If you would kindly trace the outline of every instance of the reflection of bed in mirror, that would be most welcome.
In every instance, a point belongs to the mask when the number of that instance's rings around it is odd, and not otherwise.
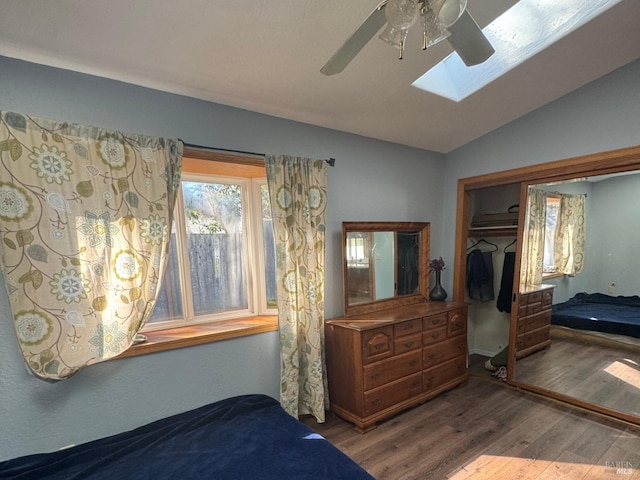
[[[551,320],[551,324],[575,329],[635,337],[640,338],[640,296],[613,296],[600,293],[586,293],[582,292],[575,295],[568,301],[553,305]]]
[[[548,273],[541,278],[544,285],[553,285],[553,304],[565,303],[580,292],[629,297],[640,295],[640,256],[637,249],[640,236],[640,203],[638,199],[640,187],[640,145],[467,178],[459,179],[454,287],[454,300],[465,299],[465,265],[466,249],[471,232],[469,221],[474,213],[475,202],[487,190],[508,198],[515,184],[519,189],[521,206],[527,205],[527,187],[543,188],[552,193],[586,194],[584,268],[578,275]],[[529,350],[518,356],[518,346],[523,336],[521,316],[531,317],[535,312],[521,314],[530,302],[522,302],[522,292],[526,291],[521,270],[525,241],[535,231],[526,229],[526,210],[521,208],[518,224],[515,277],[512,290],[521,294],[513,296],[509,323],[507,384],[640,425],[640,338],[634,336],[580,329],[550,324],[539,329],[548,329],[550,342],[542,348]],[[495,343],[493,354],[501,348],[497,321],[482,330],[476,327],[476,348],[488,345],[489,334],[482,337],[477,333],[494,334]],[[490,325],[480,315],[485,310],[469,309],[472,326]]]
[[[554,285],[554,301],[551,314],[550,346],[516,362],[513,378],[518,382],[574,399],[579,404],[589,404],[637,418],[640,413],[640,299],[637,295],[640,289],[637,273],[640,269],[640,260],[635,239],[640,238],[640,226],[636,220],[640,212],[640,206],[635,199],[640,188],[640,175],[614,175],[587,177],[535,186],[551,192],[585,194],[585,245],[584,268],[576,276],[562,275],[543,280]]]

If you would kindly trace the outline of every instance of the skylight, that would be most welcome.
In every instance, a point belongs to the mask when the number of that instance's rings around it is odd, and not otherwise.
[[[465,66],[458,54],[454,52],[415,81],[413,86],[457,102],[461,101],[525,61],[620,2],[622,0],[561,0],[521,0],[482,30],[495,49],[495,54],[482,64],[471,67]]]

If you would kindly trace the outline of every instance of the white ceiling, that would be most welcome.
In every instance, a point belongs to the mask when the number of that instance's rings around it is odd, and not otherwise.
[[[397,51],[374,37],[343,73],[329,77],[320,74],[320,68],[372,11],[380,0],[66,0],[1,0],[0,5],[0,55],[83,72],[370,137],[446,153],[640,57],[640,0],[626,0],[458,104],[411,87],[412,82],[452,51],[446,41],[424,52],[416,35],[410,35],[404,61],[397,60]],[[483,27],[515,0],[469,0],[468,10]]]

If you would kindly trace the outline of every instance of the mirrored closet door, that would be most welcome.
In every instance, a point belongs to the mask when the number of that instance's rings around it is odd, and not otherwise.
[[[522,388],[640,425],[640,282],[640,256],[634,251],[640,237],[640,174],[640,146],[624,149],[460,180],[454,273],[454,300],[468,299],[466,288],[466,249],[476,234],[472,226],[474,193],[487,188],[511,188],[516,181],[520,187],[520,206],[516,238],[516,260],[507,342],[509,351],[508,382]],[[556,234],[555,228],[565,228],[566,216],[575,216],[578,208],[583,208],[580,225],[569,228],[571,234],[584,229],[584,236],[574,245]],[[545,212],[533,212],[529,206],[533,192],[545,200]],[[532,280],[526,261],[542,263],[541,277]],[[541,234],[541,257],[534,256],[528,243]],[[529,218],[537,214],[544,225],[542,233],[534,231],[535,222]],[[560,254],[567,254],[575,256],[568,260]]]

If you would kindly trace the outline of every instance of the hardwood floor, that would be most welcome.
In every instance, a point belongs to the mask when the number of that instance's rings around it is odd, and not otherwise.
[[[482,369],[483,357],[472,356],[469,382],[382,423],[374,430],[365,434],[356,433],[353,425],[328,412],[326,424],[318,424],[310,418],[304,421],[380,480],[479,479],[503,480],[526,479],[640,479],[640,429],[622,424],[511,388]]]

